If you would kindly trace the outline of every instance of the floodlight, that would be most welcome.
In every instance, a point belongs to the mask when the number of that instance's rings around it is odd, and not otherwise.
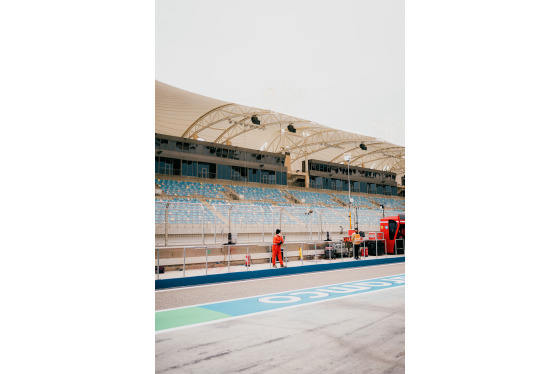
[[[256,117],[255,115],[251,117],[251,120],[253,124],[260,125],[260,121],[257,116]]]

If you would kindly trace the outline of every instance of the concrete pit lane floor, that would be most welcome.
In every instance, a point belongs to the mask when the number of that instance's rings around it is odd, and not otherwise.
[[[404,373],[405,350],[404,277],[401,284],[394,284],[389,288],[362,291],[356,294],[346,294],[341,297],[304,304],[299,304],[259,313],[239,316],[155,331],[155,373],[325,373]],[[266,295],[311,289],[334,290],[339,283],[367,281],[363,284],[376,284],[377,278],[404,275],[404,263],[392,264],[278,277],[156,291],[156,314],[189,306],[196,307],[232,300],[239,306],[257,296],[263,299]]]

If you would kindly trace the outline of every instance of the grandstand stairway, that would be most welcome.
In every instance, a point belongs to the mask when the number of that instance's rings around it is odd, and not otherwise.
[[[334,201],[341,206],[346,207],[349,205],[342,200],[335,194],[331,194],[331,195]]]
[[[226,185],[222,185],[222,187],[226,190],[221,192],[229,200],[239,200],[239,196],[237,192],[230,187]]]
[[[213,206],[205,200],[201,199],[201,202],[205,208],[212,212],[221,220],[221,223],[226,223],[228,222],[228,218],[226,217],[216,210],[215,210]]]
[[[156,198],[160,198],[160,199],[169,197],[167,195],[160,186],[156,183],[155,184],[155,189],[156,195],[155,193]],[[158,189],[160,191],[159,194],[157,193]]]
[[[301,204],[301,201],[299,200],[295,197],[286,191],[283,191],[284,195],[285,198],[290,202],[296,204]]]
[[[299,179],[305,179],[305,173],[288,173],[287,184],[288,186],[292,185]]]

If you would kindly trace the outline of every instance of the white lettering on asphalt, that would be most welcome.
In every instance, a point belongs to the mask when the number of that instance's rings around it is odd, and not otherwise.
[[[380,281],[367,281],[351,284],[339,286],[333,286],[326,288],[316,289],[312,291],[304,291],[291,293],[286,296],[269,296],[258,299],[259,302],[268,303],[293,303],[301,300],[301,298],[293,295],[311,294],[316,296],[309,296],[309,299],[328,297],[333,293],[337,294],[344,293],[350,293],[358,291],[368,290],[373,287],[378,287],[391,286],[395,284],[404,284],[404,277],[388,278],[388,282]]]
[[[301,298],[294,296],[267,296],[269,297],[265,297],[258,299],[259,302],[268,303],[289,303],[299,301],[301,300]],[[285,299],[283,300],[276,300],[278,299]]]
[[[310,299],[317,298],[325,297],[329,296],[329,294],[325,292],[319,292],[317,291],[313,292],[310,291],[306,292],[302,292],[290,293],[290,295],[294,295],[309,294],[316,294],[316,296],[309,296]]]
[[[373,287],[386,286],[392,285],[392,283],[386,282],[363,282],[355,284],[358,285],[365,286],[369,287]]]
[[[353,285],[347,285],[345,286],[335,286],[323,289],[318,289],[318,291],[328,292],[335,293],[348,293],[363,290],[367,290],[372,287],[368,287]]]

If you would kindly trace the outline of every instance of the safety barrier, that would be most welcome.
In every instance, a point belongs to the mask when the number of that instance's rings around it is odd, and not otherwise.
[[[227,244],[218,247],[202,246],[192,246],[156,247],[156,280],[211,275],[215,274],[247,272],[257,270],[272,269],[272,244],[264,244],[260,242],[253,243]],[[291,267],[301,267],[322,264],[336,264],[354,261],[349,259],[344,259],[345,255],[350,256],[353,252],[353,248],[348,249],[345,242],[339,241],[295,241],[283,243],[283,261]],[[402,250],[396,250],[395,254],[379,253],[377,242],[387,243],[385,239],[376,239],[376,249],[375,254],[376,258],[404,257],[404,240],[402,240]],[[360,249],[360,258],[365,259],[365,242],[362,242]],[[326,250],[327,246],[340,248],[340,259],[336,250]],[[400,242],[395,248],[401,248]],[[372,252],[367,255],[373,256]]]
[[[217,283],[269,277],[280,275],[287,275],[307,273],[311,272],[335,270],[377,265],[391,264],[405,262],[405,256],[389,256],[384,258],[369,259],[362,261],[349,261],[336,263],[314,264],[310,265],[277,269],[266,269],[247,272],[235,272],[219,274],[213,274],[180,278],[161,279],[155,281],[155,289],[161,289]]]

